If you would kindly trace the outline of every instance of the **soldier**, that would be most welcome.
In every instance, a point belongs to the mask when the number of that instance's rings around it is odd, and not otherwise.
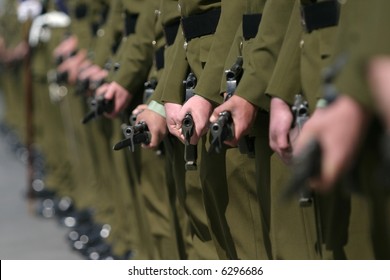
[[[189,172],[185,174],[183,158],[184,158],[184,148],[178,140],[170,134],[164,138],[164,145],[166,157],[166,169],[167,183],[170,188],[175,188],[170,192],[177,195],[172,199],[175,201],[177,196],[178,203],[177,208],[179,214],[181,209],[185,208],[185,213],[179,216],[179,220],[186,246],[187,259],[213,259],[217,258],[214,245],[212,242],[207,223],[201,196],[201,191],[198,181],[198,172]],[[186,77],[188,66],[183,48],[184,40],[181,34],[181,29],[177,33],[179,22],[179,14],[177,8],[177,1],[168,0],[161,3],[161,12],[160,16],[164,27],[164,34],[167,41],[167,46],[164,52],[164,71],[155,91],[147,108],[137,116],[137,121],[145,121],[148,125],[151,135],[151,142],[145,147],[154,149],[158,147],[163,138],[167,133],[164,108],[161,102],[161,94],[166,90],[175,92],[181,95],[183,92],[183,86],[182,82]],[[174,68],[172,68],[172,62],[174,57],[176,58],[180,57],[180,65],[176,63]],[[174,71],[175,75],[169,75],[169,71]],[[174,14],[175,18],[171,18]]]
[[[133,5],[129,3],[123,3],[128,17],[126,30],[135,34],[122,41],[116,56],[113,60],[113,64],[118,65],[117,70],[111,72],[107,79],[107,83],[98,89],[97,94],[104,94],[105,100],[113,100],[115,105],[113,111],[106,115],[111,119],[123,113],[124,119],[121,123],[126,122],[132,109],[139,104],[142,98],[143,86],[153,61],[153,55],[156,46],[161,46],[161,31],[155,34],[156,16],[155,12],[158,8],[159,1],[149,1],[142,4]],[[173,223],[175,214],[170,211],[167,189],[158,184],[165,181],[162,163],[159,169],[151,169],[151,162],[162,162],[162,158],[152,151],[140,151],[138,147],[132,147],[136,150],[127,159],[129,168],[127,172],[132,181],[133,198],[137,200],[137,225],[140,230],[140,253],[138,258],[145,259],[175,259],[180,258],[178,254],[178,246],[176,242],[176,234]],[[130,12],[137,6],[143,10],[137,15]],[[137,24],[133,26],[129,25],[136,20]],[[122,127],[118,123],[116,128]],[[111,139],[117,141],[118,137]]]
[[[332,46],[335,41],[335,27],[338,21],[338,4],[330,2],[324,3],[302,3],[302,7],[305,11],[303,21],[307,21],[308,27],[304,29],[301,36],[299,29],[296,37],[290,38],[290,45],[286,45],[287,57],[282,60],[286,65],[300,69],[300,73],[296,71],[296,77],[292,76],[281,85],[278,81],[285,73],[282,65],[274,75],[273,81],[267,91],[273,96],[271,105],[270,145],[287,164],[291,163],[291,154],[293,150],[293,144],[297,137],[289,133],[293,119],[291,108],[294,103],[294,96],[301,93],[301,86],[304,95],[308,102],[311,113],[319,94],[319,79],[321,70],[333,52]],[[318,258],[371,258],[371,250],[367,242],[367,238],[364,234],[364,216],[364,203],[357,197],[353,197],[351,206],[349,200],[345,195],[340,193],[327,197],[315,196],[313,204],[307,205],[301,201],[302,209],[298,211],[295,217],[301,216],[311,227],[312,231],[308,235],[308,242],[302,244],[309,244],[309,252],[311,257]],[[317,22],[308,19],[317,6],[317,13],[327,10],[328,16],[326,20]],[[287,169],[284,174],[284,178],[279,176],[278,185],[285,185],[290,176]],[[327,246],[317,249],[313,242],[320,239]],[[350,217],[346,214],[343,221],[340,213],[348,213],[350,208],[354,209]],[[359,251],[355,251],[356,246],[355,241],[368,246],[361,247]],[[337,208],[338,218],[332,218],[331,213]],[[284,90],[291,84],[295,91],[288,92]],[[326,224],[332,221],[338,225],[330,226]],[[285,250],[294,252],[286,246],[280,250]],[[292,214],[294,206],[292,204],[289,213]],[[278,164],[279,168],[287,168],[282,164]],[[284,212],[280,210],[275,212],[277,215]],[[276,218],[277,225],[282,218]],[[332,232],[323,229],[334,228]],[[301,83],[299,83],[298,73],[301,77]],[[284,192],[282,187],[278,192]],[[304,227],[295,227],[299,230]],[[277,93],[285,91],[282,95]],[[349,225],[350,229],[345,228]],[[350,234],[345,233],[349,230]]]
[[[233,145],[237,145],[239,139],[249,132],[253,124],[254,128],[255,140],[256,169],[259,174],[256,180],[263,228],[264,241],[268,243],[267,252],[269,257],[272,258],[272,245],[269,234],[272,216],[270,210],[271,203],[270,198],[269,174],[270,170],[269,163],[271,152],[268,143],[268,115],[266,111],[269,106],[265,92],[269,80],[285,34],[294,3],[293,1],[282,2],[274,1],[267,1],[265,5],[259,29],[252,43],[243,46],[244,72],[243,76],[233,96],[215,109],[209,121],[215,121],[220,113],[226,110],[232,112],[232,116],[235,129],[233,139],[227,143]],[[264,110],[258,110],[259,107]]]
[[[268,258],[263,232],[257,198],[254,189],[254,163],[245,165],[245,170],[241,170],[243,177],[233,175],[238,169],[235,164],[245,162],[237,159],[237,150],[228,150],[225,157],[225,147],[221,154],[208,154],[209,143],[204,135],[208,129],[208,120],[214,105],[222,102],[219,85],[215,83],[215,79],[220,79],[223,74],[226,58],[230,48],[225,47],[231,44],[245,9],[245,3],[226,3],[222,2],[222,13],[214,37],[196,35],[189,23],[195,24],[198,11],[188,3],[180,3],[183,16],[183,26],[186,39],[188,41],[186,53],[191,69],[198,78],[198,83],[195,89],[195,96],[191,98],[181,107],[171,103],[180,104],[181,98],[167,95],[163,97],[167,114],[167,122],[171,133],[183,140],[183,136],[180,135],[181,121],[188,112],[192,113],[195,125],[194,135],[191,139],[191,144],[195,143],[202,137],[202,141],[198,143],[199,148],[200,176],[206,212],[208,216],[210,229],[220,258]],[[245,216],[240,216],[241,222],[239,227],[236,222],[238,218],[234,216],[238,210],[245,209]],[[196,51],[199,45],[206,46],[210,44],[210,54]],[[241,185],[236,185],[238,178],[242,178]],[[210,12],[204,15],[210,17],[215,13]],[[242,192],[236,196],[235,191]],[[257,5],[257,13],[261,7]],[[227,23],[225,18],[230,18]],[[224,168],[226,162],[228,168]],[[211,43],[207,42],[212,39]]]
[[[136,246],[136,225],[132,224],[134,220],[133,203],[128,186],[128,178],[126,173],[117,171],[124,166],[123,161],[117,168],[112,163],[116,158],[111,149],[112,145],[109,139],[111,137],[113,124],[107,120],[82,125],[81,120],[89,111],[86,101],[91,97],[87,95],[108,73],[103,74],[90,81],[90,88],[79,90],[80,97],[74,94],[69,98],[74,112],[70,119],[75,129],[76,135],[68,135],[76,141],[75,164],[80,165],[77,170],[80,187],[79,196],[81,207],[92,208],[96,225],[90,224],[87,231],[89,236],[101,236],[108,242],[99,242],[95,245],[92,241],[79,247],[89,257],[98,258],[132,258],[133,250]],[[88,60],[86,56],[79,58],[75,56],[67,60],[58,67],[59,71],[68,71],[71,84],[75,83],[82,73],[91,67],[94,56],[101,60],[108,59],[111,55],[111,48],[107,49],[107,53],[95,50],[95,56],[92,51],[94,46],[102,39],[105,27],[110,26],[111,22],[107,21],[108,16],[108,3],[93,1],[93,6],[86,3],[76,3],[75,11],[81,11],[80,4],[84,9],[88,16],[75,20],[74,33],[78,38],[79,43],[78,48],[91,51]],[[57,48],[55,55],[61,52],[66,52],[72,42],[70,38]],[[84,225],[71,231],[69,236],[75,232],[77,237],[86,231]],[[76,239],[73,244],[78,247],[82,240]],[[114,15],[115,8],[111,7],[110,12]],[[123,28],[123,22],[117,17],[120,22]],[[96,240],[96,238],[89,238],[89,240]],[[70,49],[75,48],[74,44]],[[84,71],[79,72],[80,68]]]
[[[23,34],[23,30],[24,24],[18,21],[16,6],[14,1],[4,1],[0,15],[0,36],[1,40],[0,55],[1,73],[2,71],[1,85],[5,104],[2,127],[2,132],[7,133],[12,148],[18,152],[22,151],[21,146],[24,142],[26,129],[25,124],[25,117],[24,113],[25,107],[23,82],[25,78],[23,74],[23,64],[21,63],[27,54],[28,48],[27,44],[23,35],[27,38],[27,34]],[[22,154],[17,155],[22,157]]]
[[[70,21],[65,13],[59,12],[53,3],[48,3],[41,9],[46,13],[35,18],[30,29],[29,40],[32,53],[31,62],[33,102],[33,120],[34,128],[33,139],[38,151],[42,153],[44,158],[44,166],[40,167],[36,161],[37,168],[33,185],[38,197],[42,195],[46,199],[50,199],[54,200],[53,193],[57,193],[59,199],[53,202],[58,203],[61,197],[70,196],[72,191],[73,183],[71,172],[71,166],[68,155],[67,145],[65,139],[65,129],[62,119],[61,111],[54,105],[55,97],[50,94],[47,82],[47,73],[53,64],[51,57],[51,53],[55,46],[62,39],[62,35],[68,26]],[[56,204],[46,208],[43,201],[38,210],[45,216],[53,217],[55,207],[58,214],[61,210]],[[49,190],[48,194],[45,190]]]
[[[363,1],[356,1],[346,4],[349,8],[346,20],[341,23],[340,42],[337,49],[341,55],[347,55],[347,62],[337,77],[335,84],[339,97],[325,108],[319,110],[307,124],[298,140],[296,149],[297,155],[303,149],[310,139],[315,139],[320,143],[323,155],[321,163],[322,167],[320,172],[311,185],[314,189],[324,192],[329,192],[337,187],[336,183],[346,176],[351,166],[355,166],[356,174],[358,183],[356,187],[370,203],[371,236],[376,259],[387,259],[389,250],[388,232],[388,193],[386,183],[386,175],[378,177],[383,163],[380,159],[381,147],[379,140],[383,131],[375,118],[374,112],[378,110],[375,106],[374,99],[369,96],[371,91],[379,93],[381,89],[380,77],[376,71],[381,67],[380,63],[376,65],[375,56],[387,53],[386,41],[375,31],[387,21],[387,17],[382,11],[387,9],[383,1],[377,1],[369,5]],[[360,21],[361,17],[359,12],[369,13],[374,22]]]

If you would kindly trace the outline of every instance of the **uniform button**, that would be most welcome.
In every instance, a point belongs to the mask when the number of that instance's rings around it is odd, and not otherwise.
[[[105,30],[103,29],[98,29],[97,34],[98,37],[103,37],[105,34]]]
[[[161,14],[161,11],[159,10],[155,10],[155,13],[157,16]]]
[[[186,42],[183,44],[183,47],[186,51],[188,44],[188,42]]]
[[[300,48],[302,49],[304,46],[304,42],[303,38],[300,42]]]

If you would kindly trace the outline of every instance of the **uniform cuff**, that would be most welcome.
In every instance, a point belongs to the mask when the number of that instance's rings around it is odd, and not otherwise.
[[[164,105],[161,104],[153,100],[148,104],[148,109],[155,112],[156,113],[160,115],[164,118],[166,118],[165,110]]]

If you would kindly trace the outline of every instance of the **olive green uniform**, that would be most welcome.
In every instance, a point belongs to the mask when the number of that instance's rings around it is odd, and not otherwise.
[[[50,41],[46,43],[39,43],[32,51],[31,67],[33,83],[33,108],[34,130],[34,142],[42,153],[45,160],[45,173],[44,182],[48,189],[55,190],[59,196],[71,195],[73,186],[73,182],[71,174],[71,164],[68,155],[69,154],[65,134],[65,128],[62,119],[62,115],[58,107],[53,105],[50,95],[47,82],[47,72],[55,65],[52,56],[52,52],[63,36],[64,28],[52,28]],[[48,12],[56,10],[54,3],[49,2],[47,8]]]
[[[347,62],[336,80],[335,84],[340,93],[348,95],[374,115],[374,120],[371,124],[362,146],[356,170],[358,180],[357,189],[369,203],[368,213],[370,218],[371,239],[376,259],[389,259],[390,246],[389,235],[390,231],[389,218],[389,193],[388,176],[383,174],[389,171],[383,168],[381,138],[385,132],[376,119],[377,111],[375,107],[373,98],[370,94],[371,90],[366,73],[370,59],[376,56],[384,55],[389,56],[389,40],[382,36],[382,29],[389,20],[386,12],[389,6],[387,1],[378,0],[369,2],[363,1],[346,2],[348,10],[345,14],[345,20],[340,22],[340,29],[339,39],[336,50],[338,55],[347,56]]]
[[[169,207],[167,188],[161,186],[161,182],[165,181],[164,176],[163,159],[158,156],[152,151],[142,151],[136,146],[136,151],[130,155],[126,155],[131,169],[128,171],[132,180],[135,184],[133,189],[139,208],[137,218],[137,225],[140,229],[140,243],[145,254],[140,254],[138,258],[155,259],[179,259],[176,241],[176,236],[172,226],[172,214]],[[161,28],[158,33],[155,33],[155,28],[157,17],[155,12],[159,6],[159,1],[150,1],[147,3],[143,4],[143,9],[138,17],[134,36],[129,36],[126,40],[122,41],[116,56],[113,61],[119,64],[119,68],[116,72],[112,72],[108,78],[109,81],[114,81],[127,89],[132,96],[131,107],[132,108],[139,104],[142,99],[143,85],[147,78],[149,70],[152,65],[155,48],[153,41],[157,42],[157,46],[161,46],[160,42],[162,37]],[[128,3],[124,3],[128,11],[135,6]],[[113,137],[112,142],[116,142],[121,138]],[[161,163],[159,168],[155,168],[156,161]],[[116,127],[120,128],[119,123]],[[142,199],[139,195],[143,194]]]
[[[269,109],[269,103],[265,95],[265,91],[272,74],[283,40],[289,21],[290,16],[293,8],[293,1],[266,1],[259,29],[255,38],[251,40],[243,47],[244,73],[235,94],[245,99],[260,108],[257,114],[257,118],[254,127],[253,132],[255,136],[256,168],[257,174],[256,181],[263,231],[263,238],[266,245],[267,253],[269,258],[274,258],[273,254],[273,245],[270,236],[272,214],[271,210],[272,202],[270,183],[270,163],[271,151],[268,142],[268,114],[265,110]]]
[[[256,224],[260,225],[260,218],[257,211],[257,202],[255,202],[255,211],[249,209],[250,215],[244,215],[245,218],[253,219],[248,228],[246,222],[242,224],[246,226],[237,226],[234,216],[237,211],[233,209],[241,204],[239,197],[233,196],[230,192],[234,189],[239,190],[238,186],[234,188],[232,179],[229,189],[225,171],[225,153],[208,155],[206,136],[198,144],[200,168],[200,177],[205,207],[213,239],[216,245],[220,258],[258,258],[264,250],[262,244],[255,239],[261,238],[261,229],[256,236],[253,232],[259,228]],[[220,21],[213,37],[209,35],[191,39],[186,48],[186,56],[192,71],[198,77],[198,83],[194,93],[204,96],[213,103],[221,103],[219,83],[215,83],[215,78],[218,82],[224,70],[225,60],[239,24],[245,7],[242,3],[229,3],[222,1]],[[180,3],[181,11],[184,18],[217,8],[220,4],[216,2],[202,3],[195,2]],[[164,97],[166,101],[180,103],[181,97]],[[253,207],[253,203],[246,201],[242,205]],[[247,170],[240,175],[246,174],[250,175],[251,171]],[[253,236],[253,240],[249,240],[248,236]],[[229,205],[226,203],[230,198]]]
[[[136,179],[137,175],[129,176],[124,152],[115,153],[112,149],[113,144],[123,137],[120,124],[123,122],[119,119],[113,120],[102,118],[84,126],[84,130],[89,130],[87,137],[87,143],[92,159],[92,165],[94,170],[95,180],[98,189],[100,189],[99,201],[102,207],[98,220],[101,222],[108,222],[112,227],[112,232],[110,235],[110,241],[114,255],[121,257],[130,250],[134,252],[134,257],[140,257],[142,255],[139,238],[143,234],[139,234],[139,225],[136,221],[136,217],[139,216],[137,209],[137,195],[134,195],[133,188],[137,184]],[[136,21],[132,26],[131,32],[125,33],[124,19],[122,16],[126,10],[134,15],[139,15],[144,4],[140,1],[134,1],[123,3],[123,1],[116,1],[111,3],[108,15],[104,25],[100,25],[96,32],[97,36],[93,44],[93,52],[91,57],[101,66],[108,66],[108,69],[114,70],[112,59],[119,54],[115,45],[121,44],[122,45],[130,38],[134,36]]]
[[[243,259],[268,259],[268,254],[264,244],[262,224],[259,208],[259,204],[256,189],[256,183],[255,160],[245,154],[241,154],[237,148],[228,149],[219,155],[208,156],[208,142],[203,151],[201,162],[201,178],[206,210],[210,218],[210,224],[214,224],[219,220],[226,223],[225,227],[216,231],[215,238],[220,243],[226,242],[228,247],[224,250],[230,251],[223,257]],[[261,12],[264,5],[262,1],[253,5],[241,1],[234,3],[221,1],[222,13],[212,44],[207,62],[195,92],[217,104],[222,103],[221,90],[218,82],[225,69],[225,62],[230,49],[225,47],[231,45],[242,20],[244,12],[256,8],[257,12]],[[226,185],[216,179],[220,176],[226,176]],[[231,234],[231,241],[221,239]],[[214,200],[216,200],[218,209],[213,209]]]
[[[23,74],[23,63],[16,62],[10,65],[1,65],[1,86],[4,98],[5,105],[4,107],[5,111],[3,114],[4,121],[10,128],[15,130],[15,131],[21,139],[23,141],[25,133],[25,117],[24,86],[23,88],[25,77]],[[18,43],[22,42],[23,28],[22,23],[18,22],[14,1],[5,1],[3,8],[4,10],[0,16],[0,35],[5,41],[5,46],[8,50],[14,48]]]
[[[204,208],[202,196],[202,190],[200,184],[198,171],[186,172],[184,166],[184,146],[176,137],[168,136],[167,145],[172,151],[170,168],[174,178],[177,196],[181,206],[183,207],[190,221],[189,229],[191,237],[187,239],[186,247],[189,259],[215,259],[218,257],[210,233]],[[171,48],[170,55],[166,60],[164,72],[159,84],[153,97],[155,101],[181,103],[183,98],[183,80],[185,80],[188,72],[188,63],[186,59],[185,49],[183,47],[185,41],[180,27],[175,41]],[[182,222],[182,227],[185,232],[186,226]],[[170,96],[167,94],[174,94],[175,96]],[[166,51],[167,57],[170,54]]]
[[[290,168],[282,162],[278,155],[273,154],[271,158],[271,233],[273,255],[275,259],[316,259],[317,255],[315,246],[316,238],[316,231],[313,207],[301,207],[297,199],[287,200],[282,200],[282,195],[290,177]],[[268,95],[282,99],[290,105],[294,104],[294,96],[301,93],[300,72],[300,51],[299,44],[301,37],[302,28],[299,13],[299,3],[297,0],[290,19],[289,25],[272,76],[266,91]]]
[[[336,187],[334,193],[327,195],[315,195],[315,206],[321,214],[320,220],[317,216],[317,223],[321,224],[322,247],[320,253],[322,258],[327,259],[341,259],[345,258],[354,259],[368,259],[372,258],[372,249],[368,242],[369,236],[367,235],[368,225],[367,205],[360,197],[353,195],[345,195],[342,188],[348,188],[353,187],[354,182],[341,182],[340,187]],[[316,102],[321,91],[321,69],[328,64],[332,55],[333,55],[337,28],[336,26],[331,26],[310,31],[303,31],[301,47],[301,77],[303,93],[305,94],[309,102],[309,107],[313,110]],[[314,5],[306,1],[301,1],[301,5]],[[317,1],[316,5],[328,4]],[[341,5],[341,12],[345,8],[349,8]],[[358,245],[360,250],[355,250]]]
[[[274,250],[277,258],[352,258],[371,258],[371,250],[367,244],[367,237],[364,233],[365,226],[367,225],[364,205],[358,198],[354,198],[350,201],[341,192],[325,198],[316,196],[314,204],[309,207],[303,207],[299,211],[297,199],[295,207],[291,202],[287,202],[288,207],[282,207],[274,210],[273,227],[274,236],[278,238],[279,242],[275,242]],[[292,106],[295,94],[300,93],[301,89],[300,77],[302,76],[303,92],[309,102],[309,106],[312,112],[320,90],[318,82],[320,78],[320,70],[332,52],[333,37],[336,31],[335,27],[320,28],[311,32],[303,31],[299,22],[299,12],[295,10],[293,30],[288,31],[274,74],[267,92],[272,96],[279,97]],[[289,169],[274,156],[272,173],[276,184],[271,183],[271,189],[276,190],[274,197],[280,196],[289,179]],[[291,226],[287,228],[282,216],[289,216],[288,220]],[[319,251],[315,244],[319,240],[324,244]],[[287,79],[282,83],[279,82],[281,78],[286,76],[290,72]],[[365,246],[359,246],[359,251],[355,250],[356,242]],[[297,248],[301,248],[298,255]],[[349,217],[350,207],[352,211]],[[293,240],[291,236],[297,236]],[[279,172],[284,169],[284,173]]]
[[[188,259],[213,259],[218,258],[208,228],[202,200],[202,193],[199,181],[199,175],[197,171],[185,172],[184,163],[184,147],[179,140],[169,134],[164,141],[164,146],[166,150],[166,172],[171,195],[175,193],[175,198],[171,200],[171,204],[176,200],[177,217],[185,244],[185,250]],[[161,14],[166,38],[170,40],[172,45],[167,47],[165,51],[165,66],[164,71],[155,92],[149,105],[152,110],[159,106],[163,109],[162,104],[160,104],[162,96],[166,90],[170,93],[175,92],[178,102],[181,104],[184,90],[182,81],[185,80],[188,69],[188,63],[185,58],[184,41],[181,29],[175,34],[176,40],[172,36],[174,35],[171,30],[174,25],[179,23],[170,22],[169,19],[174,13],[177,21],[179,15],[177,7],[178,1],[174,0],[170,0],[161,2]]]

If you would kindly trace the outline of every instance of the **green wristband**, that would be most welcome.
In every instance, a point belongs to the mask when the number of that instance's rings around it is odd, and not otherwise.
[[[165,118],[166,118],[165,109],[163,105],[154,100],[152,100],[148,105],[148,109],[155,112]]]

